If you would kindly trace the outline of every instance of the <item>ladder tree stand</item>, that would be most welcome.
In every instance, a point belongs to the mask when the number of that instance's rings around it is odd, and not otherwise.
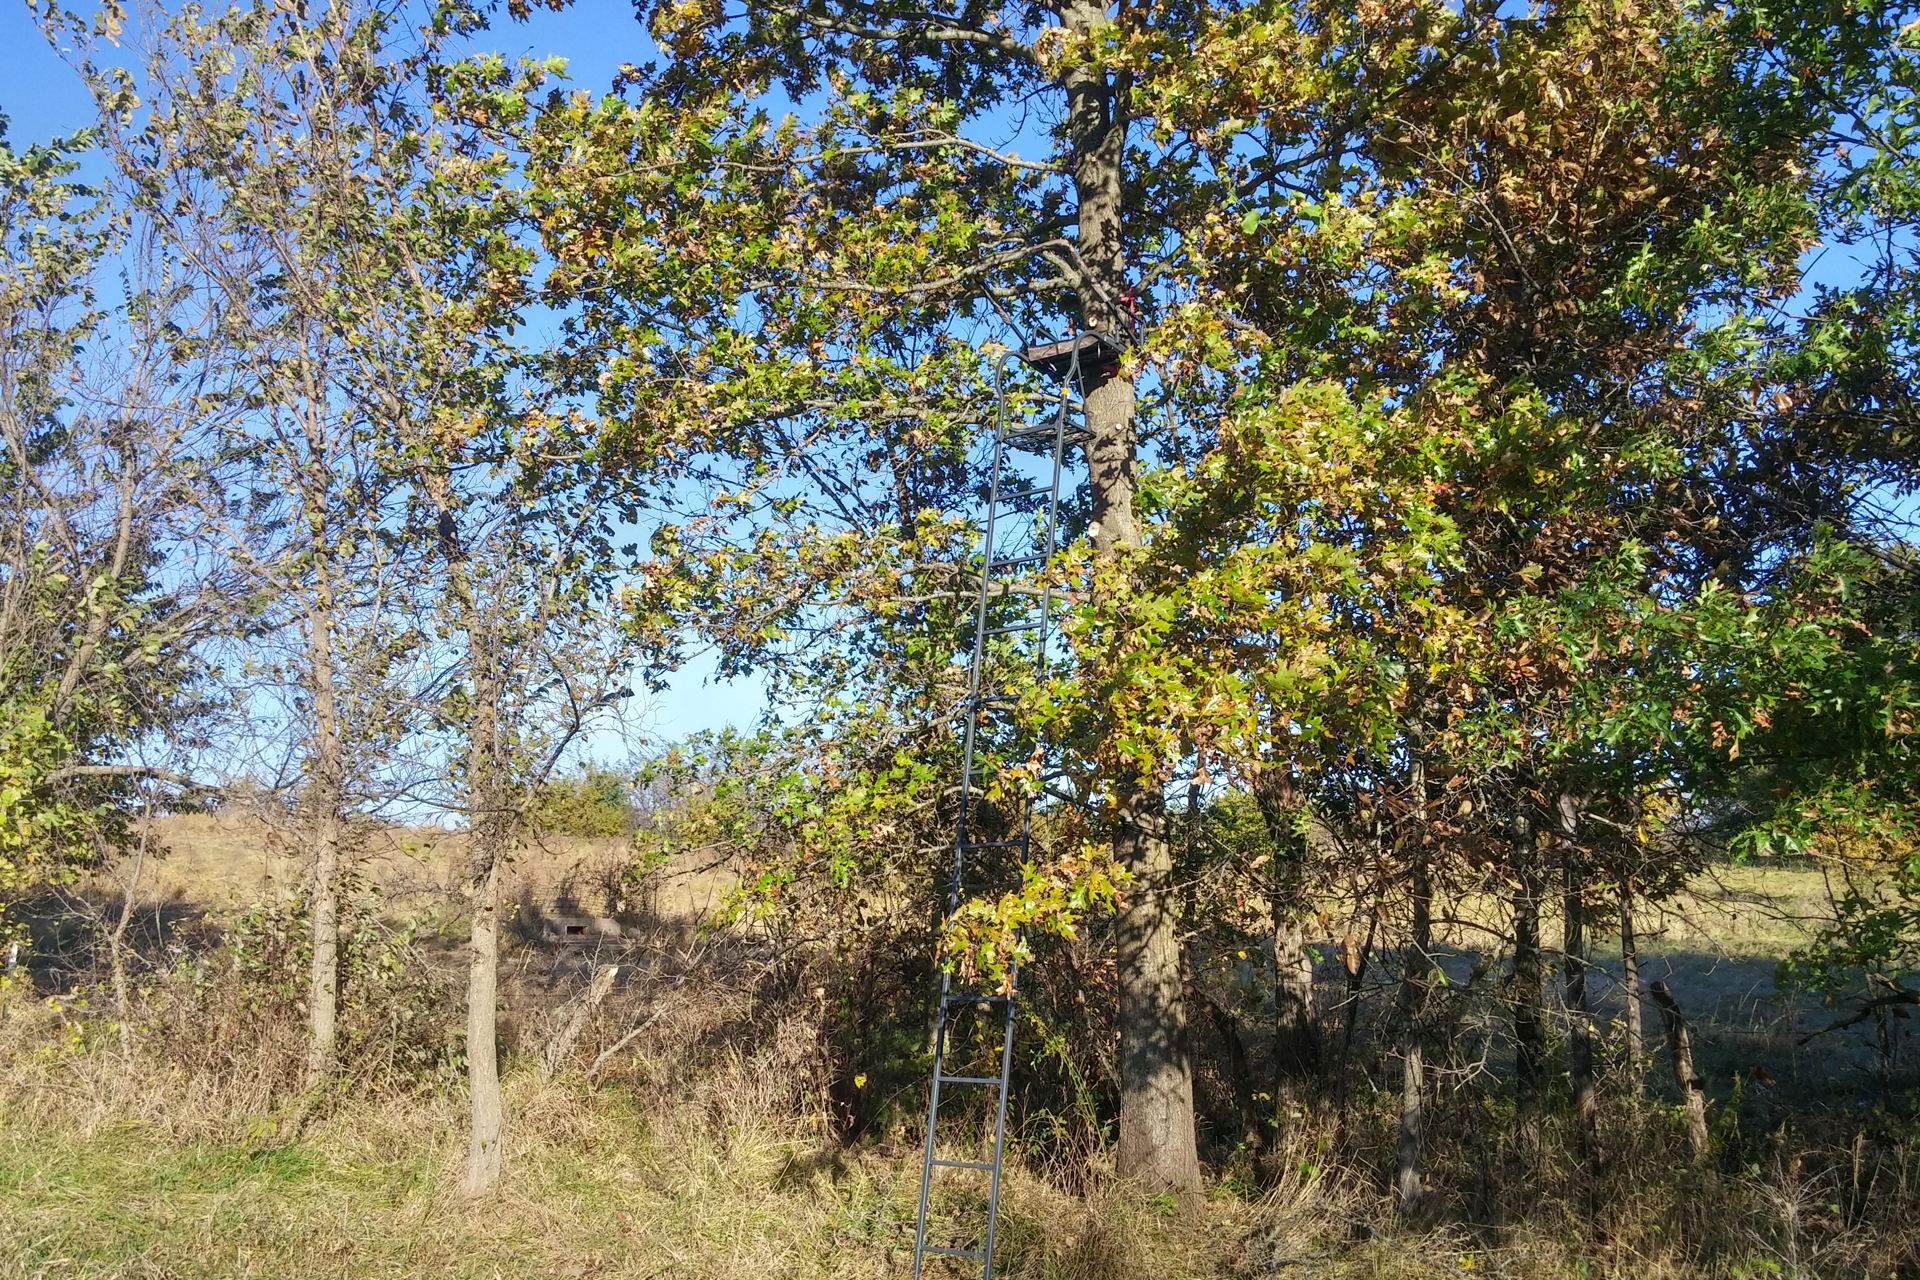
[[[985,806],[985,769],[978,764],[984,728],[1009,716],[1016,701],[1011,691],[988,688],[988,659],[996,643],[1017,636],[1038,673],[1045,674],[1054,619],[1054,592],[1044,571],[1058,549],[1058,519],[1068,455],[1088,440],[1082,396],[1083,370],[1090,374],[1118,359],[1117,344],[1100,335],[1083,333],[1062,341],[1024,348],[1020,358],[1041,377],[1054,380],[1055,390],[1032,412],[1010,421],[1004,354],[996,360],[994,432],[966,697],[961,705],[961,771],[951,873],[944,916],[949,923],[971,893],[990,887],[969,880],[979,869],[976,855],[992,853],[995,865],[1022,865],[1029,859],[1034,805],[1030,796],[1011,801],[995,814]],[[979,1265],[982,1280],[991,1280],[1002,1174],[1017,995],[1017,968],[998,991],[958,990],[951,969],[942,965],[939,980],[925,1141],[912,1272],[918,1278],[929,1258],[949,1258]],[[988,1175],[985,1221],[971,1239],[930,1240],[930,1211],[935,1176],[945,1169]],[[942,1139],[942,1105],[948,1088],[991,1089],[993,1122],[989,1142],[975,1137],[973,1158],[956,1158]],[[950,1071],[958,1026],[971,1013],[980,1019],[974,1026],[998,1026],[997,1054],[975,1056],[981,1066]],[[1020,454],[1037,455],[1039,476],[1022,475]]]

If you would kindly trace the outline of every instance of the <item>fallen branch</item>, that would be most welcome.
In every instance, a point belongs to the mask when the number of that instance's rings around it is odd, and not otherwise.
[[[595,1085],[602,1066],[667,1014],[678,1007],[677,1003],[662,1006],[644,1021],[629,1031],[613,1044],[599,1054],[588,1068],[587,1079],[589,1086]]]
[[[564,1025],[550,1038],[543,1051],[540,1064],[540,1077],[543,1082],[552,1080],[594,1012],[612,989],[619,972],[619,965],[603,965],[596,971],[586,992],[574,1002],[570,1015]]]

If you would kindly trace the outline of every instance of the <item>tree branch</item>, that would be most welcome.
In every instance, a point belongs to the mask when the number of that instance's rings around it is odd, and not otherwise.
[[[764,10],[792,20],[817,31],[850,36],[860,39],[897,43],[924,41],[939,44],[971,45],[993,50],[1036,67],[1040,65],[1034,51],[1009,35],[957,25],[934,25],[939,20],[930,18],[920,27],[900,26],[888,27],[868,25],[811,12],[794,5],[767,3],[762,6]]]
[[[222,788],[214,784],[203,783],[158,767],[134,765],[71,765],[47,774],[47,781],[54,782],[93,777],[111,777],[144,778],[190,789],[208,792],[220,792]]]
[[[1809,1033],[1797,1041],[1802,1047],[1812,1040],[1831,1032],[1851,1027],[1872,1017],[1880,1010],[1888,1007],[1904,1005],[1920,1005],[1920,991],[1901,989],[1894,994],[1866,1001],[1855,1015]]]

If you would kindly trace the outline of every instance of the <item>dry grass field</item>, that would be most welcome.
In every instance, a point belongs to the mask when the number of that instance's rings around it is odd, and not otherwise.
[[[477,1280],[602,1276],[649,1280],[904,1276],[910,1259],[919,1153],[895,1131],[847,1148],[825,1139],[811,1010],[770,1008],[753,994],[754,952],[737,933],[698,930],[731,886],[715,871],[682,866],[652,879],[627,937],[566,946],[523,934],[507,955],[509,1170],[501,1191],[480,1202],[458,1196],[465,1119],[457,1071],[403,1092],[315,1096],[287,1086],[299,1027],[258,1027],[264,1009],[208,1003],[226,1022],[176,1016],[194,974],[152,975],[148,1022],[130,1051],[90,1011],[104,996],[83,986],[49,997],[15,983],[0,994],[0,1280],[104,1280],[108,1277],[442,1277]],[[1487,1274],[1533,1280],[1609,1277],[1920,1276],[1915,1229],[1886,1221],[1920,1198],[1920,1133],[1886,1129],[1863,1158],[1878,1046],[1864,1030],[1799,1042],[1833,1015],[1773,984],[1773,966],[1825,900],[1816,872],[1749,867],[1717,870],[1683,904],[1645,913],[1645,977],[1668,979],[1695,1023],[1717,1127],[1741,1162],[1696,1175],[1672,1158],[1672,1106],[1608,1112],[1608,1204],[1565,1180],[1509,1186],[1491,1225],[1468,1227],[1456,1216],[1400,1227],[1365,1160],[1332,1160],[1329,1150],[1376,1150],[1392,1126],[1392,1089],[1357,1063],[1344,1116],[1298,1121],[1256,1188],[1222,1182],[1204,1201],[1181,1204],[1126,1189],[1097,1166],[1079,1176],[1074,1194],[1018,1162],[1010,1175],[997,1273],[1012,1280],[1110,1280],[1239,1276],[1278,1280],[1390,1280]],[[300,861],[257,822],[199,817],[170,819],[140,896],[180,936],[293,892]],[[357,852],[356,871],[388,917],[418,921],[445,978],[435,999],[457,1016],[462,840],[450,832],[375,832]],[[532,910],[604,911],[627,862],[617,841],[554,841],[519,853],[513,893]],[[534,1053],[597,962],[622,960],[624,980],[595,1017],[569,1070],[543,1081]],[[1447,969],[1464,982],[1477,937],[1459,929]],[[1794,1137],[1796,1105],[1817,1103],[1820,1132]],[[1337,1001],[1343,972],[1327,939],[1324,990]],[[1602,1019],[1621,1014],[1617,981],[1597,985]],[[962,1219],[978,1202],[962,1187],[936,1206]],[[220,1027],[245,1028],[245,1051],[228,1051]],[[116,894],[111,878],[84,888],[98,901]],[[1904,1024],[1895,1051],[1914,1053]]]
[[[211,910],[230,910],[296,890],[301,883],[301,855],[277,832],[255,818],[233,816],[193,815],[166,818],[157,824],[163,853],[146,875],[150,886],[142,895],[165,901],[192,903]],[[392,911],[406,911],[460,896],[465,877],[465,837],[457,831],[415,827],[377,829],[361,833],[349,859],[349,872],[380,892]],[[514,888],[523,898],[544,905],[570,897],[592,912],[604,909],[606,893],[632,861],[624,841],[616,838],[592,839],[558,837],[534,840],[516,852],[513,865]],[[663,896],[652,908],[673,915],[705,914],[715,908],[732,884],[723,874],[683,874],[684,868],[670,867],[658,879]],[[99,889],[117,894],[118,885],[100,884]]]

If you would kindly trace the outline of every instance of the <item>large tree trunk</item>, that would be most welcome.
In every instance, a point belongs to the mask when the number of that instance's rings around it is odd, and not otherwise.
[[[1119,815],[1114,851],[1139,877],[1119,923],[1121,1095],[1118,1171],[1151,1184],[1181,1190],[1198,1188],[1199,1174],[1181,987],[1177,907],[1166,887],[1171,858],[1167,842],[1165,803],[1154,779],[1114,779]],[[1123,72],[1110,81],[1105,70],[1076,62],[1062,73],[1073,151],[1078,223],[1079,301],[1086,329],[1119,337],[1127,322],[1120,299],[1128,292],[1122,232],[1124,146],[1127,133],[1130,89]],[[1135,483],[1134,387],[1113,368],[1083,370],[1093,540],[1097,554],[1107,558],[1140,542],[1133,511]],[[1063,27],[1088,34],[1107,21],[1106,4],[1079,0],[1058,9]]]
[[[1644,1042],[1641,983],[1638,965],[1632,877],[1622,879],[1619,897],[1626,1050],[1630,1092],[1637,1103],[1641,1096],[1643,1087]]]
[[[1273,907],[1276,914],[1273,933],[1276,1015],[1274,1044],[1276,1072],[1280,1088],[1303,1085],[1317,1078],[1321,1065],[1321,1047],[1314,993],[1314,968],[1296,889],[1289,883],[1276,892]]]
[[[1428,864],[1424,738],[1417,725],[1410,735],[1409,794],[1413,820],[1407,843],[1411,897],[1410,943],[1401,996],[1402,1058],[1403,1062],[1400,1131],[1397,1145],[1396,1198],[1401,1216],[1411,1217],[1421,1200],[1424,1139],[1424,1018],[1431,971],[1431,889]]]
[[[1564,995],[1569,1019],[1568,1062],[1578,1143],[1583,1156],[1590,1162],[1595,1158],[1597,1110],[1594,1075],[1593,1046],[1588,995],[1585,924],[1585,883],[1577,848],[1578,802],[1574,796],[1561,794],[1557,805],[1562,837]]]
[[[1163,798],[1144,789],[1134,796],[1131,811],[1123,813],[1115,850],[1135,879],[1118,927],[1121,1104],[1117,1156],[1118,1172],[1156,1187],[1183,1192],[1198,1190],[1200,1179],[1182,989],[1177,903],[1169,882],[1172,863]]]
[[[1514,947],[1511,1001],[1516,1047],[1516,1091],[1520,1147],[1529,1158],[1537,1154],[1545,1102],[1546,1071],[1542,1000],[1539,905],[1541,893],[1531,823],[1524,813],[1513,818],[1513,854],[1517,885],[1512,904]]]

